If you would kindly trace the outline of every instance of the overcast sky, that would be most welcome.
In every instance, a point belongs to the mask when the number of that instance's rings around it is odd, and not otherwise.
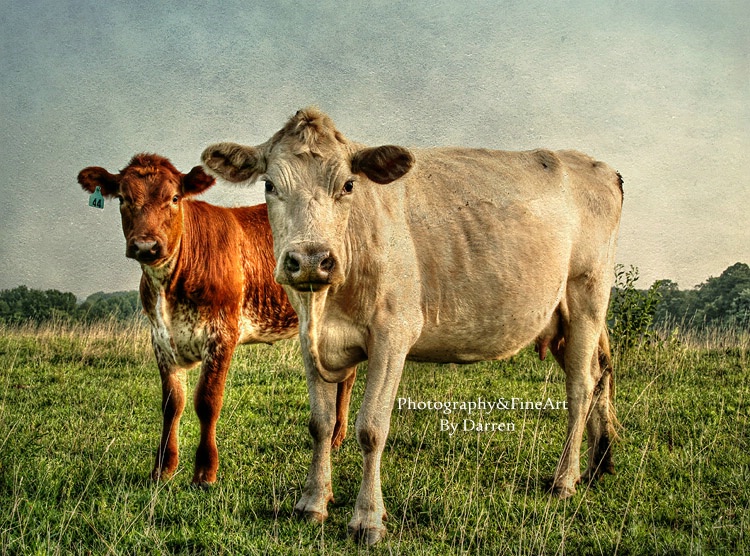
[[[2,119],[0,182],[0,289],[22,285],[71,291],[82,297],[94,292],[137,289],[140,265],[126,258],[116,201],[107,203],[104,210],[89,208],[75,177],[86,166],[99,165],[115,173],[137,152],[157,152],[170,158],[183,173],[198,163],[201,150],[211,142],[229,140],[253,144],[266,140],[298,109],[313,103],[329,113],[345,136],[370,144],[393,143],[409,146],[462,145],[518,150],[538,147],[579,149],[615,166],[625,178],[625,199],[617,261],[640,268],[644,288],[658,278],[669,278],[688,289],[739,261],[750,263],[750,4],[745,0],[631,2],[615,1],[468,1],[282,2],[208,1],[186,8],[182,2],[57,0],[3,1],[0,22],[0,112]],[[245,190],[220,183],[203,197],[227,205],[262,202],[260,187]]]

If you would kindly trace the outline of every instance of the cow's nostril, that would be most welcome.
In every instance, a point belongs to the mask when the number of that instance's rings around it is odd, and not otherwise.
[[[296,273],[300,271],[300,261],[298,255],[294,253],[288,253],[285,258],[284,263],[284,267],[287,272],[292,273]]]
[[[319,268],[323,271],[328,273],[332,272],[335,266],[335,260],[333,257],[329,256],[320,261]]]

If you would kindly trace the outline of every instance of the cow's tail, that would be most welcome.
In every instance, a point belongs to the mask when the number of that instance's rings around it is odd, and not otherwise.
[[[598,348],[598,356],[601,373],[599,381],[599,390],[606,385],[603,381],[608,381],[609,391],[608,415],[609,433],[610,439],[614,441],[620,439],[616,429],[621,427],[617,418],[614,403],[615,388],[614,371],[611,355],[608,332],[605,325],[601,333]]]

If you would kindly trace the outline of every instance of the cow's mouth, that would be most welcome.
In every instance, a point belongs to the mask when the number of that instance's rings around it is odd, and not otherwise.
[[[289,284],[293,289],[301,293],[319,292],[331,286],[330,282],[301,282],[299,283]]]
[[[126,256],[133,259],[142,264],[153,266],[157,264],[163,260],[163,258],[160,254],[156,253],[142,252],[127,252]]]

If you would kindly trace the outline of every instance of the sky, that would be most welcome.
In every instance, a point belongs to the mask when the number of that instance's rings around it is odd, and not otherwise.
[[[669,279],[691,289],[735,262],[750,262],[750,6],[746,0],[631,2],[601,0],[553,2],[530,0],[318,2],[208,0],[198,3],[136,1],[38,0],[28,3],[0,0],[0,115],[2,119],[0,189],[0,290],[19,286],[75,292],[76,296],[138,288],[140,266],[126,257],[116,200],[102,210],[91,208],[75,177],[86,166],[103,166],[115,174],[139,151],[166,155],[184,173],[198,163],[203,148],[219,140],[255,144],[265,141],[299,108],[314,104],[329,114],[348,138],[372,145],[389,143],[407,146],[460,145],[510,150],[575,148],[611,164],[623,174],[625,193],[617,262],[639,267],[642,288],[659,279]],[[261,186],[241,188],[220,182],[201,198],[228,206],[263,202]]]

